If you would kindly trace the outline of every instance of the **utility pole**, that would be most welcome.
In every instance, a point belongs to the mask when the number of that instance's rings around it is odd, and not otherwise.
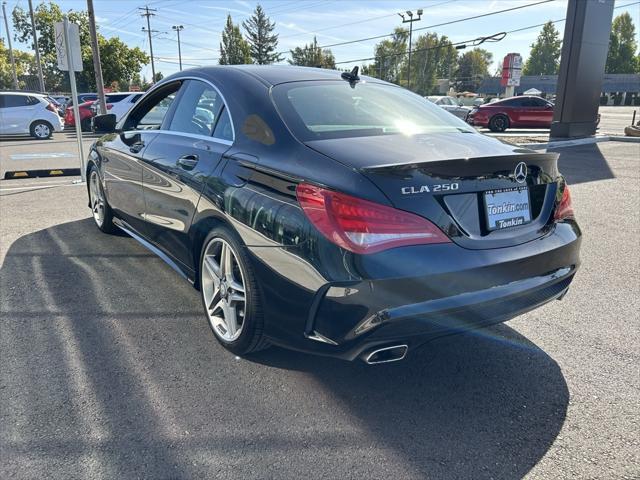
[[[178,51],[179,57],[179,70],[182,71],[182,63],[181,50],[180,35],[180,31],[184,29],[185,28],[181,25],[175,25],[171,28],[177,32]]]
[[[28,0],[29,7],[31,24],[33,36],[33,47],[35,51],[36,62],[38,70],[40,91],[45,93],[45,87],[43,74],[40,56],[39,51],[38,42],[33,9],[32,0]]]
[[[102,72],[101,67],[100,54],[95,21],[95,16],[93,4],[93,0],[87,0],[88,15],[93,57],[93,61],[98,99],[99,114],[103,115],[107,113]]]
[[[6,1],[3,1],[2,6],[3,13],[5,26],[7,35],[7,39],[9,51],[10,60],[12,68],[14,87],[17,91],[19,87],[16,70],[15,60],[13,54],[12,45],[9,31],[9,27],[6,14]]]
[[[402,23],[410,23],[410,30],[408,60],[407,87],[410,90],[411,74],[411,63],[412,41],[412,30],[413,22],[420,21],[423,13],[423,9],[418,9],[416,13],[415,19],[412,11],[406,11],[407,18],[401,13],[397,14],[402,18]]]
[[[139,11],[140,10],[145,12],[140,15],[146,18],[147,28],[143,27],[141,31],[146,31],[148,34],[149,45],[150,51],[151,61],[152,75],[151,84],[155,83],[155,68],[153,52],[152,41],[152,32],[150,25],[150,17],[155,15],[156,9],[151,9],[147,6],[143,7],[145,8],[139,7]]]

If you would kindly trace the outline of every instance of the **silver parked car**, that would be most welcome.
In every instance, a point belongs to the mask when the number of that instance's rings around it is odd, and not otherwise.
[[[428,96],[427,99],[432,102],[463,120],[466,120],[467,116],[471,110],[471,108],[461,105],[455,98],[448,96]]]

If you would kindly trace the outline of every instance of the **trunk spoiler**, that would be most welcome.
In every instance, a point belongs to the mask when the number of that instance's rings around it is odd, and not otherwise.
[[[552,153],[539,153],[523,149],[521,154],[463,158],[419,162],[397,163],[362,167],[358,169],[363,173],[379,174],[383,175],[413,170],[422,170],[432,176],[447,177],[473,177],[483,176],[494,172],[507,170],[511,172],[520,162],[524,162],[529,166],[534,166],[555,178],[558,174],[557,167],[557,160],[560,154]]]

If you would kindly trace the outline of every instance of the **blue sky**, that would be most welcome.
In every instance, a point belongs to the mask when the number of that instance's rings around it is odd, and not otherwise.
[[[267,13],[277,24],[276,29],[280,36],[279,49],[284,51],[310,42],[315,34],[320,45],[325,45],[390,33],[402,23],[398,12],[423,8],[422,21],[414,23],[414,29],[536,2],[540,0],[407,0],[399,1],[377,0],[265,0],[260,2]],[[146,3],[157,10],[151,20],[152,29],[158,30],[153,41],[156,71],[161,71],[166,75],[177,71],[177,39],[171,25],[181,24],[185,27],[181,34],[183,63],[197,65],[217,64],[220,35],[228,12],[236,24],[249,17],[257,2],[248,0],[150,0]],[[426,30],[446,35],[455,43],[504,31],[514,30],[566,17],[567,0],[554,1],[514,11],[444,26],[437,26]],[[129,45],[141,47],[148,53],[148,42],[142,28],[146,24],[136,8],[146,4],[135,0],[93,0],[100,32],[106,36],[118,36]],[[526,58],[530,46],[541,29],[533,28],[510,34],[501,42],[482,45],[494,54],[494,71],[506,53],[519,52]],[[373,47],[379,40],[370,40],[331,48],[338,62],[373,56]],[[640,5],[634,0],[616,0],[616,6],[633,5],[615,10],[614,15],[627,11],[631,14],[640,36]],[[58,0],[58,4],[65,10],[86,9],[86,0]],[[7,0],[8,13],[16,5],[27,8],[27,0]],[[562,35],[564,22],[555,24]],[[150,65],[142,73],[150,78]],[[340,65],[346,68],[358,63]],[[18,48],[28,49],[23,45],[14,45]]]

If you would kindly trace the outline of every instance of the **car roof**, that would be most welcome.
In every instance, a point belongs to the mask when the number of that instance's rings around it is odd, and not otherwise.
[[[9,91],[3,90],[5,91],[0,91],[0,94],[13,95],[35,96],[37,96],[44,97],[49,95],[38,92],[34,92],[14,91]]]
[[[341,80],[342,71],[318,68],[283,65],[225,65],[223,66],[212,66],[187,69],[165,78],[163,82],[187,76],[201,76],[205,78],[215,76],[217,72],[224,71],[226,75],[249,75],[257,79],[267,86],[290,82],[321,80]],[[388,83],[377,79],[360,74],[360,79],[382,83]]]

